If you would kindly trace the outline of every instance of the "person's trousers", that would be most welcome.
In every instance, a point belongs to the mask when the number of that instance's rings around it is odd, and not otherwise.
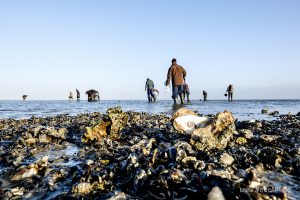
[[[148,90],[147,88],[147,94],[149,103],[150,102],[152,102],[152,97],[154,100],[155,97],[153,93],[153,90],[149,88]]]
[[[174,99],[178,98],[178,95],[183,94],[184,90],[184,89],[183,85],[173,85],[172,88],[172,93],[173,91],[172,98]]]

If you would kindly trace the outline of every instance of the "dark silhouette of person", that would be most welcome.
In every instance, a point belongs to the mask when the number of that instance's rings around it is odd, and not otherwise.
[[[232,102],[233,100],[233,95],[234,89],[232,84],[230,84],[227,89],[228,102]]]
[[[86,91],[86,93],[88,96],[88,102],[93,102],[101,100],[100,99],[99,92],[93,89]]]
[[[24,101],[27,99],[28,95],[22,95],[23,102]]]
[[[73,94],[70,90],[69,95],[69,101],[73,100]]]
[[[155,102],[156,100],[156,98],[153,92],[154,92],[154,83],[151,79],[147,78],[145,86],[145,91],[147,91],[148,101],[149,103],[153,101]]]
[[[184,90],[184,86],[186,74],[187,74],[185,69],[181,66],[177,64],[177,62],[175,58],[173,58],[171,62],[172,62],[172,64],[169,69],[168,71],[167,78],[165,85],[169,85],[170,81],[172,81],[172,97],[176,105],[178,96],[179,95],[181,102],[182,105],[184,102],[184,95],[183,97]]]
[[[80,101],[80,93],[78,89],[76,89],[77,101]]]
[[[203,91],[203,97],[204,101],[207,101],[207,92],[205,91]]]

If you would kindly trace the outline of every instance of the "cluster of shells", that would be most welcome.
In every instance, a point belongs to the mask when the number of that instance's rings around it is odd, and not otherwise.
[[[153,115],[146,113],[124,112],[119,108],[108,109],[106,114],[95,113],[83,114],[76,116],[60,115],[55,117],[23,119],[22,120],[6,119],[0,120],[0,199],[62,199],[71,198],[80,199],[84,198],[91,199],[208,199],[278,199],[297,198],[299,191],[291,186],[278,188],[264,177],[271,172],[281,174],[291,177],[299,183],[300,169],[300,117],[296,115],[286,115],[272,121],[236,121],[230,112],[226,111],[210,117],[199,116],[192,111],[181,109],[171,117],[164,114]]]

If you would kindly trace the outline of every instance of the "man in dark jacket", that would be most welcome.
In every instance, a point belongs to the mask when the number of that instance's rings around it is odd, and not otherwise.
[[[177,102],[178,95],[180,96],[181,104],[183,104],[183,96],[185,79],[186,75],[186,71],[182,66],[178,65],[176,60],[174,57],[172,60],[172,64],[169,69],[168,72],[167,76],[166,85],[169,85],[171,79],[172,81],[172,89],[173,93],[172,97],[174,101],[175,105]]]
[[[156,100],[156,98],[153,92],[154,88],[154,82],[148,78],[147,79],[145,86],[145,91],[147,91],[148,101],[149,103],[153,101],[155,102]]]

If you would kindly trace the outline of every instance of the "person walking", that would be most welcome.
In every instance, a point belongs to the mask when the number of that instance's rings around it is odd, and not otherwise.
[[[189,96],[190,94],[190,92],[188,84],[185,82],[183,88],[184,93],[183,91],[184,99],[187,98],[187,102],[190,102]]]
[[[203,90],[203,97],[204,101],[207,101],[207,92]]]
[[[147,91],[148,103],[149,101],[149,103],[153,101],[155,102],[156,100],[156,98],[153,92],[154,88],[154,82],[148,78],[147,78],[145,86],[145,91]]]
[[[227,89],[228,102],[232,102],[233,100],[233,95],[234,89],[232,84],[230,84]]]
[[[73,95],[71,91],[69,93],[69,101],[73,100]]]
[[[177,64],[177,62],[175,58],[173,58],[171,62],[172,62],[167,74],[167,79],[165,84],[166,86],[169,85],[171,80],[172,80],[172,97],[174,101],[175,105],[177,102],[178,94],[182,105],[184,103],[183,100],[184,100],[183,96],[184,88],[183,88],[185,81],[186,74],[187,74],[185,69],[181,66]]]
[[[80,101],[80,93],[78,89],[76,89],[77,101]]]

